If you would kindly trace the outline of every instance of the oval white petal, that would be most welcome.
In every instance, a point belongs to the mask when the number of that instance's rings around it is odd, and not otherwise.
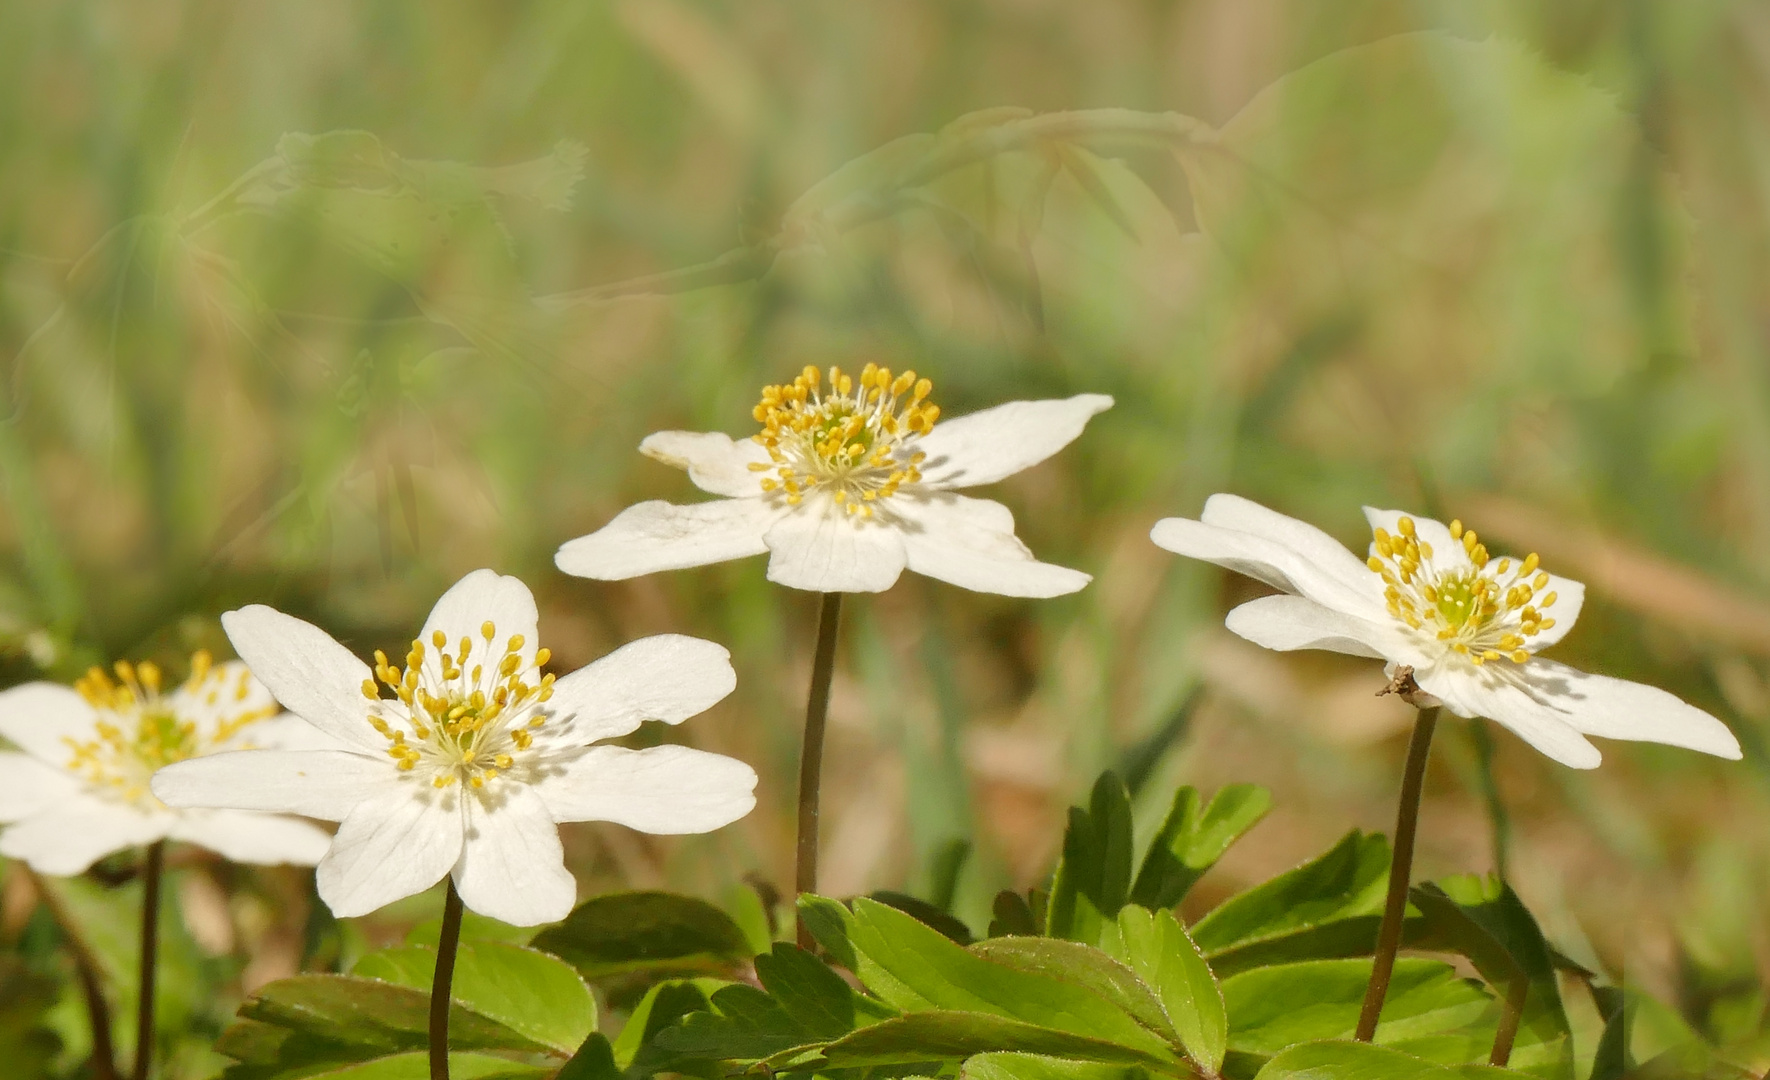
[[[85,743],[95,737],[96,711],[70,687],[44,682],[32,682],[0,693],[0,733],[36,759],[57,767],[65,766],[70,761],[72,751],[68,740]]]
[[[527,784],[507,783],[466,798],[467,830],[465,844],[453,876],[465,907],[515,926],[532,926],[565,918],[576,901],[576,881],[565,867],[557,826],[540,798]]]
[[[81,874],[99,859],[118,850],[149,844],[165,837],[173,819],[171,814],[147,814],[120,803],[107,802],[82,795],[67,803],[46,810],[7,827],[0,835],[0,855],[25,861],[39,872],[57,877]]]
[[[1412,519],[1418,540],[1431,546],[1433,563],[1442,570],[1452,570],[1473,567],[1472,562],[1462,542],[1452,537],[1449,528],[1436,520],[1400,511],[1364,506],[1363,512],[1373,531],[1379,526],[1392,535],[1401,535],[1399,520],[1405,516]]]
[[[630,733],[647,719],[676,724],[711,707],[735,690],[736,678],[728,650],[712,642],[682,635],[658,635],[634,641],[555,682],[548,708],[550,717],[538,736],[551,742],[585,744]]]
[[[1723,721],[1659,688],[1582,671],[1551,661],[1536,658],[1513,672],[1524,693],[1564,717],[1569,725],[1584,734],[1614,739],[1653,742],[1690,749],[1733,760],[1743,757],[1739,742]]]
[[[0,784],[0,822],[14,822],[67,802],[77,797],[83,788],[71,774],[28,755],[10,752],[0,752],[0,776],[4,776],[4,782]]]
[[[484,660],[488,646],[481,631],[487,621],[493,623],[495,635],[490,650],[494,660],[504,657],[507,642],[518,635],[524,640],[519,652],[525,666],[532,661],[538,646],[538,613],[532,593],[520,579],[481,568],[465,575],[437,600],[418,638],[425,646],[424,667],[436,684],[442,681],[441,660],[432,636],[439,631],[443,634],[448,652],[455,654],[463,637],[472,642],[467,667]]]
[[[534,786],[555,821],[610,821],[652,834],[701,833],[717,829],[748,814],[755,804],[756,772],[736,759],[676,745],[667,745],[638,750],[607,746],[594,747],[560,767]]]
[[[879,592],[890,588],[899,577],[907,561],[903,536],[897,529],[879,520],[866,520],[847,514],[826,498],[813,496],[780,520],[768,531],[764,539],[771,556],[767,574],[769,580],[786,586],[816,592]]]
[[[719,500],[683,506],[655,500],[630,506],[599,531],[564,543],[555,555],[556,566],[568,574],[600,580],[622,580],[654,572],[699,566],[761,554],[769,550],[762,537],[782,513],[760,498]]]
[[[763,472],[748,468],[752,463],[773,467],[766,449],[752,439],[735,440],[721,432],[662,431],[648,436],[639,446],[643,454],[670,466],[686,470],[692,482],[701,489],[713,494],[731,497],[747,497],[761,495],[760,480]]]
[[[1113,399],[1107,395],[1083,394],[1068,398],[1010,402],[936,424],[932,432],[916,441],[914,448],[928,455],[921,467],[924,486],[936,488],[966,487],[992,483],[1046,460],[1080,435],[1089,419],[1113,405]]]
[[[1440,699],[1449,710],[1463,717],[1485,717],[1507,728],[1548,757],[1570,767],[1581,769],[1597,768],[1602,754],[1570,723],[1565,715],[1543,705],[1504,676],[1498,666],[1493,671],[1450,662],[1431,669],[1415,670],[1414,677],[1423,689]]]
[[[1012,514],[998,503],[945,492],[906,492],[893,510],[903,523],[907,567],[915,572],[971,590],[1020,597],[1046,598],[1076,592],[1091,580],[1090,574],[1038,561],[1015,535]]]
[[[1216,493],[1207,499],[1199,519],[1206,524],[1259,536],[1298,554],[1330,578],[1361,592],[1370,591],[1374,575],[1363,558],[1348,549],[1331,535],[1311,524],[1280,513],[1251,500],[1229,493]]]
[[[242,660],[229,660],[214,665],[200,686],[193,687],[186,683],[171,690],[163,699],[168,712],[196,725],[197,736],[205,743],[213,740],[220,727],[246,715],[277,711],[278,706],[269,689],[253,675]],[[246,729],[256,728],[260,720],[246,725]]]
[[[154,795],[169,806],[218,808],[299,814],[323,820],[343,821],[366,799],[393,789],[407,790],[414,785],[400,783],[393,762],[349,751],[246,750],[214,754],[178,762],[156,771],[150,783]]]
[[[413,782],[392,785],[359,804],[342,822],[327,856],[320,862],[316,874],[317,891],[335,915],[342,918],[366,914],[396,900],[424,891],[450,873],[460,856],[464,840],[459,790],[432,790]]]
[[[1327,608],[1304,597],[1282,595],[1264,597],[1241,604],[1230,612],[1226,620],[1227,629],[1254,643],[1278,651],[1318,649],[1414,664],[1421,663],[1413,649],[1391,628]]]
[[[230,810],[190,810],[178,815],[169,832],[170,838],[199,845],[235,862],[252,864],[314,866],[325,856],[331,844],[331,835],[310,823],[292,817]]]
[[[318,627],[260,604],[224,613],[222,624],[239,655],[282,705],[326,733],[349,744],[378,753],[385,744],[366,721],[367,707],[360,687],[372,674],[367,666]]]
[[[282,712],[248,725],[231,738],[219,744],[214,752],[229,752],[239,750],[336,750],[360,753],[353,746],[327,734],[293,713]]]
[[[1193,519],[1169,518],[1157,522],[1150,534],[1152,541],[1164,549],[1218,565],[1264,582],[1286,592],[1301,595],[1331,609],[1374,622],[1388,617],[1383,604],[1381,579],[1364,566],[1357,568],[1362,577],[1354,577],[1344,562],[1317,563],[1308,556],[1263,535],[1217,526]]]

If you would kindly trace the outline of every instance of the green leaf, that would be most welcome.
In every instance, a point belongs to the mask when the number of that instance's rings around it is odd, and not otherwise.
[[[240,1007],[239,1017],[285,1028],[333,1043],[343,1043],[378,1051],[398,1051],[427,1045],[429,993],[375,979],[333,975],[302,975],[273,982],[261,988]],[[545,1052],[552,1048],[494,1020],[468,1010],[457,1001],[450,1014],[450,1043],[463,1049],[505,1049],[526,1052]]]
[[[685,980],[665,980],[652,985],[632,1011],[618,1037],[611,1046],[612,1064],[619,1070],[630,1069],[657,1034],[673,1025],[690,1012],[707,1010],[709,1006],[707,995],[693,982]],[[651,1071],[642,1067],[641,1072]]]
[[[974,940],[969,926],[943,909],[929,902],[904,893],[887,890],[878,890],[869,895],[873,900],[888,905],[914,917],[919,921],[939,931],[950,939],[961,945],[968,945]]]
[[[1447,1066],[1437,1065],[1389,1048],[1362,1043],[1337,1041],[1309,1043],[1292,1047],[1272,1058],[1257,1074],[1257,1080],[1476,1080],[1489,1077],[1496,1078],[1517,1075],[1504,1070],[1483,1066]]]
[[[853,925],[853,915],[841,902],[812,894],[806,894],[799,897],[796,904],[799,918],[812,933],[818,942],[834,962],[848,970],[858,972],[858,959],[850,939]]]
[[[1132,868],[1132,822],[1128,790],[1114,772],[1106,771],[1094,785],[1088,809],[1071,808],[1061,856],[1053,881],[1046,922],[1046,935],[1096,944],[1105,921],[1113,919],[1128,898]]]
[[[756,957],[754,963],[758,978],[774,1000],[810,1038],[804,1041],[837,1039],[863,1024],[884,1018],[895,1013],[857,993],[823,961],[789,943],[777,943],[770,953]]]
[[[50,1065],[62,1050],[62,1039],[43,1024],[43,1015],[56,1003],[59,988],[53,979],[31,972],[15,957],[0,956],[0,1060],[7,1064],[7,1076],[25,1080],[48,1076]]]
[[[844,1068],[917,1063],[966,1058],[979,1053],[1015,1051],[1080,1060],[1131,1063],[1160,1063],[1158,1059],[1116,1042],[986,1014],[962,1011],[936,1011],[909,1014],[865,1028],[824,1048],[815,1064],[820,1068]]]
[[[996,896],[992,904],[992,917],[988,930],[989,937],[993,938],[1010,935],[1033,936],[1039,934],[1039,924],[1027,899],[1012,890],[1002,890]]]
[[[1118,1043],[1130,1052],[1155,1060],[1173,1060],[1170,1046],[1096,992],[1079,983],[1031,971],[1017,970],[975,954],[893,908],[862,898],[856,900],[847,935],[859,961],[856,972],[867,987],[890,1004],[906,1011],[945,1009],[988,1014]]]
[[[537,934],[531,945],[562,958],[592,982],[635,972],[730,975],[750,957],[748,942],[742,930],[722,909],[699,899],[664,892],[645,891],[603,895],[580,904],[564,921]]]
[[[427,1050],[397,1054],[341,1065],[321,1071],[294,1070],[287,1073],[255,1073],[251,1075],[268,1080],[282,1076],[315,1080],[428,1080],[430,1075]],[[490,1055],[451,1052],[449,1056],[450,1075],[455,1080],[521,1080],[548,1076],[549,1068],[529,1065]],[[237,1075],[231,1068],[224,1076],[230,1080]]]
[[[975,1055],[964,1062],[959,1074],[961,1080],[1147,1080],[1150,1074],[1142,1066],[1072,1060],[1043,1055],[1020,1052],[995,1052]]]
[[[1132,969],[1099,949],[1063,939],[1036,937],[1003,937],[984,941],[971,946],[971,951],[996,963],[1019,970],[1048,975],[1085,986],[1121,1009],[1147,1028],[1172,1043],[1178,1039],[1157,996]]]
[[[574,1052],[596,1026],[596,1004],[588,988],[570,965],[537,950],[492,941],[463,942],[459,946],[451,993],[455,1001],[565,1055]],[[353,974],[429,992],[434,977],[436,953],[432,946],[405,946],[366,955],[353,967]]]
[[[1273,1055],[1290,1046],[1316,1040],[1349,1038],[1354,1033],[1373,965],[1369,959],[1315,961],[1261,968],[1224,979],[1222,988],[1229,1015],[1229,1047],[1244,1054]],[[1447,1065],[1487,1059],[1497,1014],[1492,998],[1477,985],[1458,977],[1453,966],[1434,960],[1403,958],[1396,961],[1375,1040]]]
[[[686,1013],[677,1025],[659,1032],[653,1044],[666,1055],[660,1068],[674,1068],[682,1059],[756,1062],[792,1049],[826,1041],[806,1031],[780,1004],[761,990],[745,984],[733,984],[721,988],[710,998],[711,1010]]]
[[[1130,901],[1150,909],[1169,908],[1178,904],[1195,882],[1219,860],[1228,848],[1266,815],[1272,804],[1271,792],[1253,784],[1230,784],[1220,789],[1203,809],[1199,810],[1199,794],[1190,785],[1178,789],[1171,808],[1144,858],[1131,893]]]
[[[1378,914],[1382,904],[1391,852],[1385,837],[1353,830],[1325,854],[1233,897],[1200,919],[1190,933],[1220,977],[1258,965],[1304,958],[1369,954],[1374,944]]]
[[[517,927],[471,911],[464,911],[459,936],[460,942],[479,941],[495,941],[518,945],[527,944],[535,932],[533,927]],[[440,914],[417,923],[406,933],[404,944],[435,947],[439,941],[442,918]]]
[[[598,1031],[588,1036],[575,1054],[551,1080],[623,1080],[622,1070],[617,1066],[614,1051],[608,1039]]]
[[[1167,1018],[1188,1056],[1212,1075],[1220,1071],[1227,1047],[1228,1021],[1225,998],[1202,953],[1169,910],[1154,912],[1129,904],[1118,913],[1119,954],[1158,997]]]

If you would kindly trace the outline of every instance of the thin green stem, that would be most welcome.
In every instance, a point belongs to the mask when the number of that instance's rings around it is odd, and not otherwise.
[[[819,623],[801,751],[798,802],[795,892],[800,895],[817,892],[820,787],[824,740],[842,597],[842,593],[826,593],[822,595]],[[815,943],[807,925],[800,919],[796,938],[800,947],[810,950]]]
[[[1513,979],[1508,991],[1490,1055],[1489,1065],[1502,1068],[1508,1064],[1527,998],[1530,985],[1529,978],[1521,972]]]
[[[52,891],[35,871],[20,863],[15,865],[22,866],[36,893],[66,938],[85,1001],[92,1031],[92,1049],[88,1064],[95,1080],[118,1080],[119,1074],[116,1064],[109,1007],[103,992],[98,965],[90,946],[59,896]]]
[[[429,1010],[429,1073],[431,1080],[449,1080],[448,1044],[449,1036],[449,1019],[452,1000],[452,983],[464,906],[450,876],[446,880],[446,898],[439,938]]]
[[[140,943],[139,983],[137,1009],[137,1034],[133,1074],[133,1080],[147,1080],[153,1059],[159,908],[164,865],[165,840],[148,845],[143,875],[144,889]]]
[[[1438,707],[1419,708],[1409,747],[1399,804],[1386,902],[1375,951],[1372,974],[1356,1031],[1358,1041],[1370,1042],[1374,1036],[1391,977],[1402,934],[1423,783],[1430,746],[1438,715]]]

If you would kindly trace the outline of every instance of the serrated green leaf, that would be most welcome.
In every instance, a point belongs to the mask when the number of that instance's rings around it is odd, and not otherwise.
[[[1270,809],[1273,800],[1268,790],[1253,784],[1233,784],[1220,788],[1201,812],[1197,790],[1188,785],[1180,788],[1141,865],[1131,893],[1131,901],[1149,909],[1169,908],[1179,903],[1197,880],[1216,863],[1233,843],[1257,824]]]
[[[754,962],[758,979],[774,1000],[810,1038],[804,1041],[835,1039],[842,1037],[862,1024],[874,1022],[891,1014],[858,994],[823,961],[789,943],[777,943],[771,952],[757,957]]]
[[[596,1026],[596,1005],[588,987],[569,964],[538,950],[492,941],[461,942],[450,994],[457,1002],[563,1054],[572,1054]],[[429,992],[435,972],[436,949],[426,946],[404,946],[369,954],[357,962],[351,973]]]
[[[825,1041],[807,1032],[780,1004],[760,989],[744,984],[732,984],[718,990],[710,999],[711,1011],[688,1012],[677,1024],[658,1033],[653,1042],[672,1064],[683,1059],[756,1062],[791,1049]]]
[[[1071,807],[1061,857],[1054,876],[1046,920],[1046,935],[1097,944],[1104,923],[1114,918],[1129,896],[1132,868],[1132,822],[1128,790],[1114,772],[1108,771],[1099,776],[1092,792],[1088,809]]]
[[[971,946],[971,951],[996,963],[1019,970],[1039,973],[1083,985],[1115,1005],[1147,1028],[1169,1041],[1176,1041],[1177,1037],[1157,996],[1132,969],[1099,949],[1063,939],[1036,937],[1005,937],[986,940]]]
[[[610,1048],[613,1062],[620,1071],[631,1068],[658,1033],[674,1025],[690,1012],[707,1010],[709,1006],[707,995],[693,982],[685,980],[666,980],[652,985],[631,1012],[619,1035]]]
[[[1044,1055],[1019,1052],[995,1052],[975,1055],[965,1061],[959,1072],[961,1080],[1147,1080],[1149,1073],[1143,1066],[1073,1060]]]
[[[909,1014],[862,1029],[826,1047],[813,1063],[819,1068],[851,1068],[918,1063],[967,1058],[975,1054],[1002,1051],[1016,1051],[1080,1060],[1129,1063],[1172,1064],[1116,1042],[1028,1023],[991,1014],[944,1010]]]
[[[930,928],[885,905],[862,898],[856,899],[848,936],[860,962],[856,972],[868,988],[895,1007],[908,1011],[939,1009],[988,1014],[1113,1042],[1153,1060],[1171,1060],[1174,1055],[1166,1041],[1148,1031],[1101,995],[1077,983],[996,963],[957,945]]]
[[[1134,904],[1120,910],[1117,922],[1119,954],[1159,999],[1166,1017],[1188,1057],[1212,1074],[1220,1070],[1227,1047],[1228,1021],[1225,998],[1202,953],[1170,911],[1152,912]]]
[[[1353,830],[1323,855],[1231,898],[1204,916],[1191,929],[1191,936],[1219,972],[1241,969],[1231,954],[1255,946],[1270,946],[1326,930],[1343,930],[1336,926],[1358,917],[1375,917],[1381,908],[1391,852],[1385,837]],[[1377,929],[1373,921],[1363,951],[1369,952]],[[1361,934],[1364,924],[1354,924]]]
[[[1310,1043],[1291,1047],[1273,1058],[1259,1071],[1255,1080],[1477,1080],[1518,1075],[1507,1071],[1484,1066],[1449,1066],[1437,1065],[1390,1048],[1348,1041]]]
[[[750,957],[746,936],[729,915],[717,907],[700,899],[664,892],[642,891],[606,895],[581,903],[564,921],[537,934],[531,945],[563,959],[592,981],[638,972],[682,974],[729,974]]]

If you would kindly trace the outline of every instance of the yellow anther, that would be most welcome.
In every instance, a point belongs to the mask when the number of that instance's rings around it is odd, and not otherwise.
[[[1464,529],[1463,525],[1459,519],[1453,519],[1449,526],[1449,532],[1453,539],[1460,539],[1463,533]]]
[[[1416,534],[1415,522],[1409,517],[1404,515],[1399,518],[1397,522],[1397,529],[1404,537],[1413,538]]]
[[[1530,577],[1537,569],[1539,561],[1538,555],[1533,552],[1527,556],[1520,568],[1518,576],[1522,579]]]
[[[361,685],[361,689],[364,697],[372,701],[379,700],[379,693],[377,687],[372,679],[365,679]]]
[[[1540,601],[1540,608],[1545,609],[1552,607],[1558,597],[1558,593],[1552,591],[1545,594]]]
[[[819,371],[815,366],[807,365],[802,370],[800,377],[806,385],[813,387],[817,386],[821,376]]]
[[[525,643],[525,635],[517,634],[511,636],[508,640],[506,649],[507,653],[518,653],[523,647]]]
[[[1539,630],[1547,630],[1552,628],[1557,622],[1552,618],[1545,618],[1540,621],[1539,626]]]
[[[444,631],[440,629],[433,632],[431,640],[434,647],[440,650],[445,649],[447,642],[447,637]]]

